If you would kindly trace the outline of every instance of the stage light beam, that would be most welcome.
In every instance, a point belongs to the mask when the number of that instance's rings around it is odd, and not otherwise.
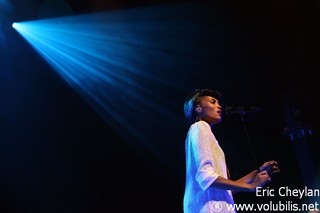
[[[70,17],[15,23],[11,26],[17,30],[62,77],[91,104],[110,126],[114,128],[118,133],[129,141],[133,138],[141,143],[154,153],[160,154],[160,148],[150,140],[150,133],[158,130],[151,127],[160,128],[167,119],[171,123],[180,119],[169,120],[177,116],[166,107],[166,102],[161,94],[154,92],[157,87],[161,87],[168,83],[168,79],[163,79],[144,66],[145,55],[152,55],[156,58],[162,58],[166,55],[161,51],[157,52],[144,44],[143,38],[138,38],[145,33],[141,30],[133,35],[130,29],[135,23],[120,23],[106,22],[111,15],[106,14],[94,14],[85,16],[73,17],[73,22],[69,23]]]
[[[207,31],[212,32],[211,26],[206,22],[195,23],[193,17],[183,15],[180,4],[172,6],[149,7],[130,9],[120,11],[99,13],[14,23],[12,25],[62,77],[73,88],[92,105],[95,110],[101,115],[108,125],[129,141],[137,140],[173,167],[175,163],[169,160],[162,152],[170,149],[170,142],[165,142],[175,133],[171,132],[175,127],[184,125],[184,120],[177,113],[172,94],[178,94],[185,90],[184,81],[176,82],[183,74],[189,62],[197,60],[202,64],[200,59],[207,60],[206,54],[211,51],[198,45],[196,41],[198,37]],[[194,7],[184,7],[185,13],[195,13]],[[180,61],[184,68],[175,67]],[[165,20],[163,11],[167,11]],[[175,168],[172,170],[179,171],[179,169]]]

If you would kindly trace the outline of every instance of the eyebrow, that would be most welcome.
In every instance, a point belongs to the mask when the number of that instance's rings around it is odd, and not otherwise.
[[[213,100],[217,102],[218,103],[219,103],[218,99],[215,98],[210,96],[209,100]]]

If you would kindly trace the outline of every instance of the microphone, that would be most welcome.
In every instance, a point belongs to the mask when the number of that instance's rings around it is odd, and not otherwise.
[[[225,111],[226,115],[238,114],[245,115],[252,112],[256,112],[260,111],[260,108],[255,106],[245,107],[241,106],[237,107],[227,106],[229,107],[226,107],[224,111]]]

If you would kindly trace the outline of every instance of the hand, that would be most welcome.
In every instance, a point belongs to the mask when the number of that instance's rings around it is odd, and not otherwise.
[[[271,181],[271,179],[267,172],[268,171],[264,171],[260,172],[255,176],[253,182],[249,185],[251,185],[250,190],[250,191],[255,192],[257,187],[262,187],[267,183]]]
[[[269,161],[265,162],[260,168],[259,166],[259,172],[266,171],[267,171],[268,175],[270,176],[274,174],[279,172],[280,171],[278,167],[278,163],[275,161]]]

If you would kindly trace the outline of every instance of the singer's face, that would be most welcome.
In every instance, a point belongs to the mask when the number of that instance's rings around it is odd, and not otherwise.
[[[200,120],[203,120],[210,124],[212,127],[212,125],[220,123],[220,122],[222,118],[222,112],[220,104],[219,106],[219,102],[217,99],[210,96],[202,96],[204,97],[200,97],[200,101],[197,106],[196,109]]]

